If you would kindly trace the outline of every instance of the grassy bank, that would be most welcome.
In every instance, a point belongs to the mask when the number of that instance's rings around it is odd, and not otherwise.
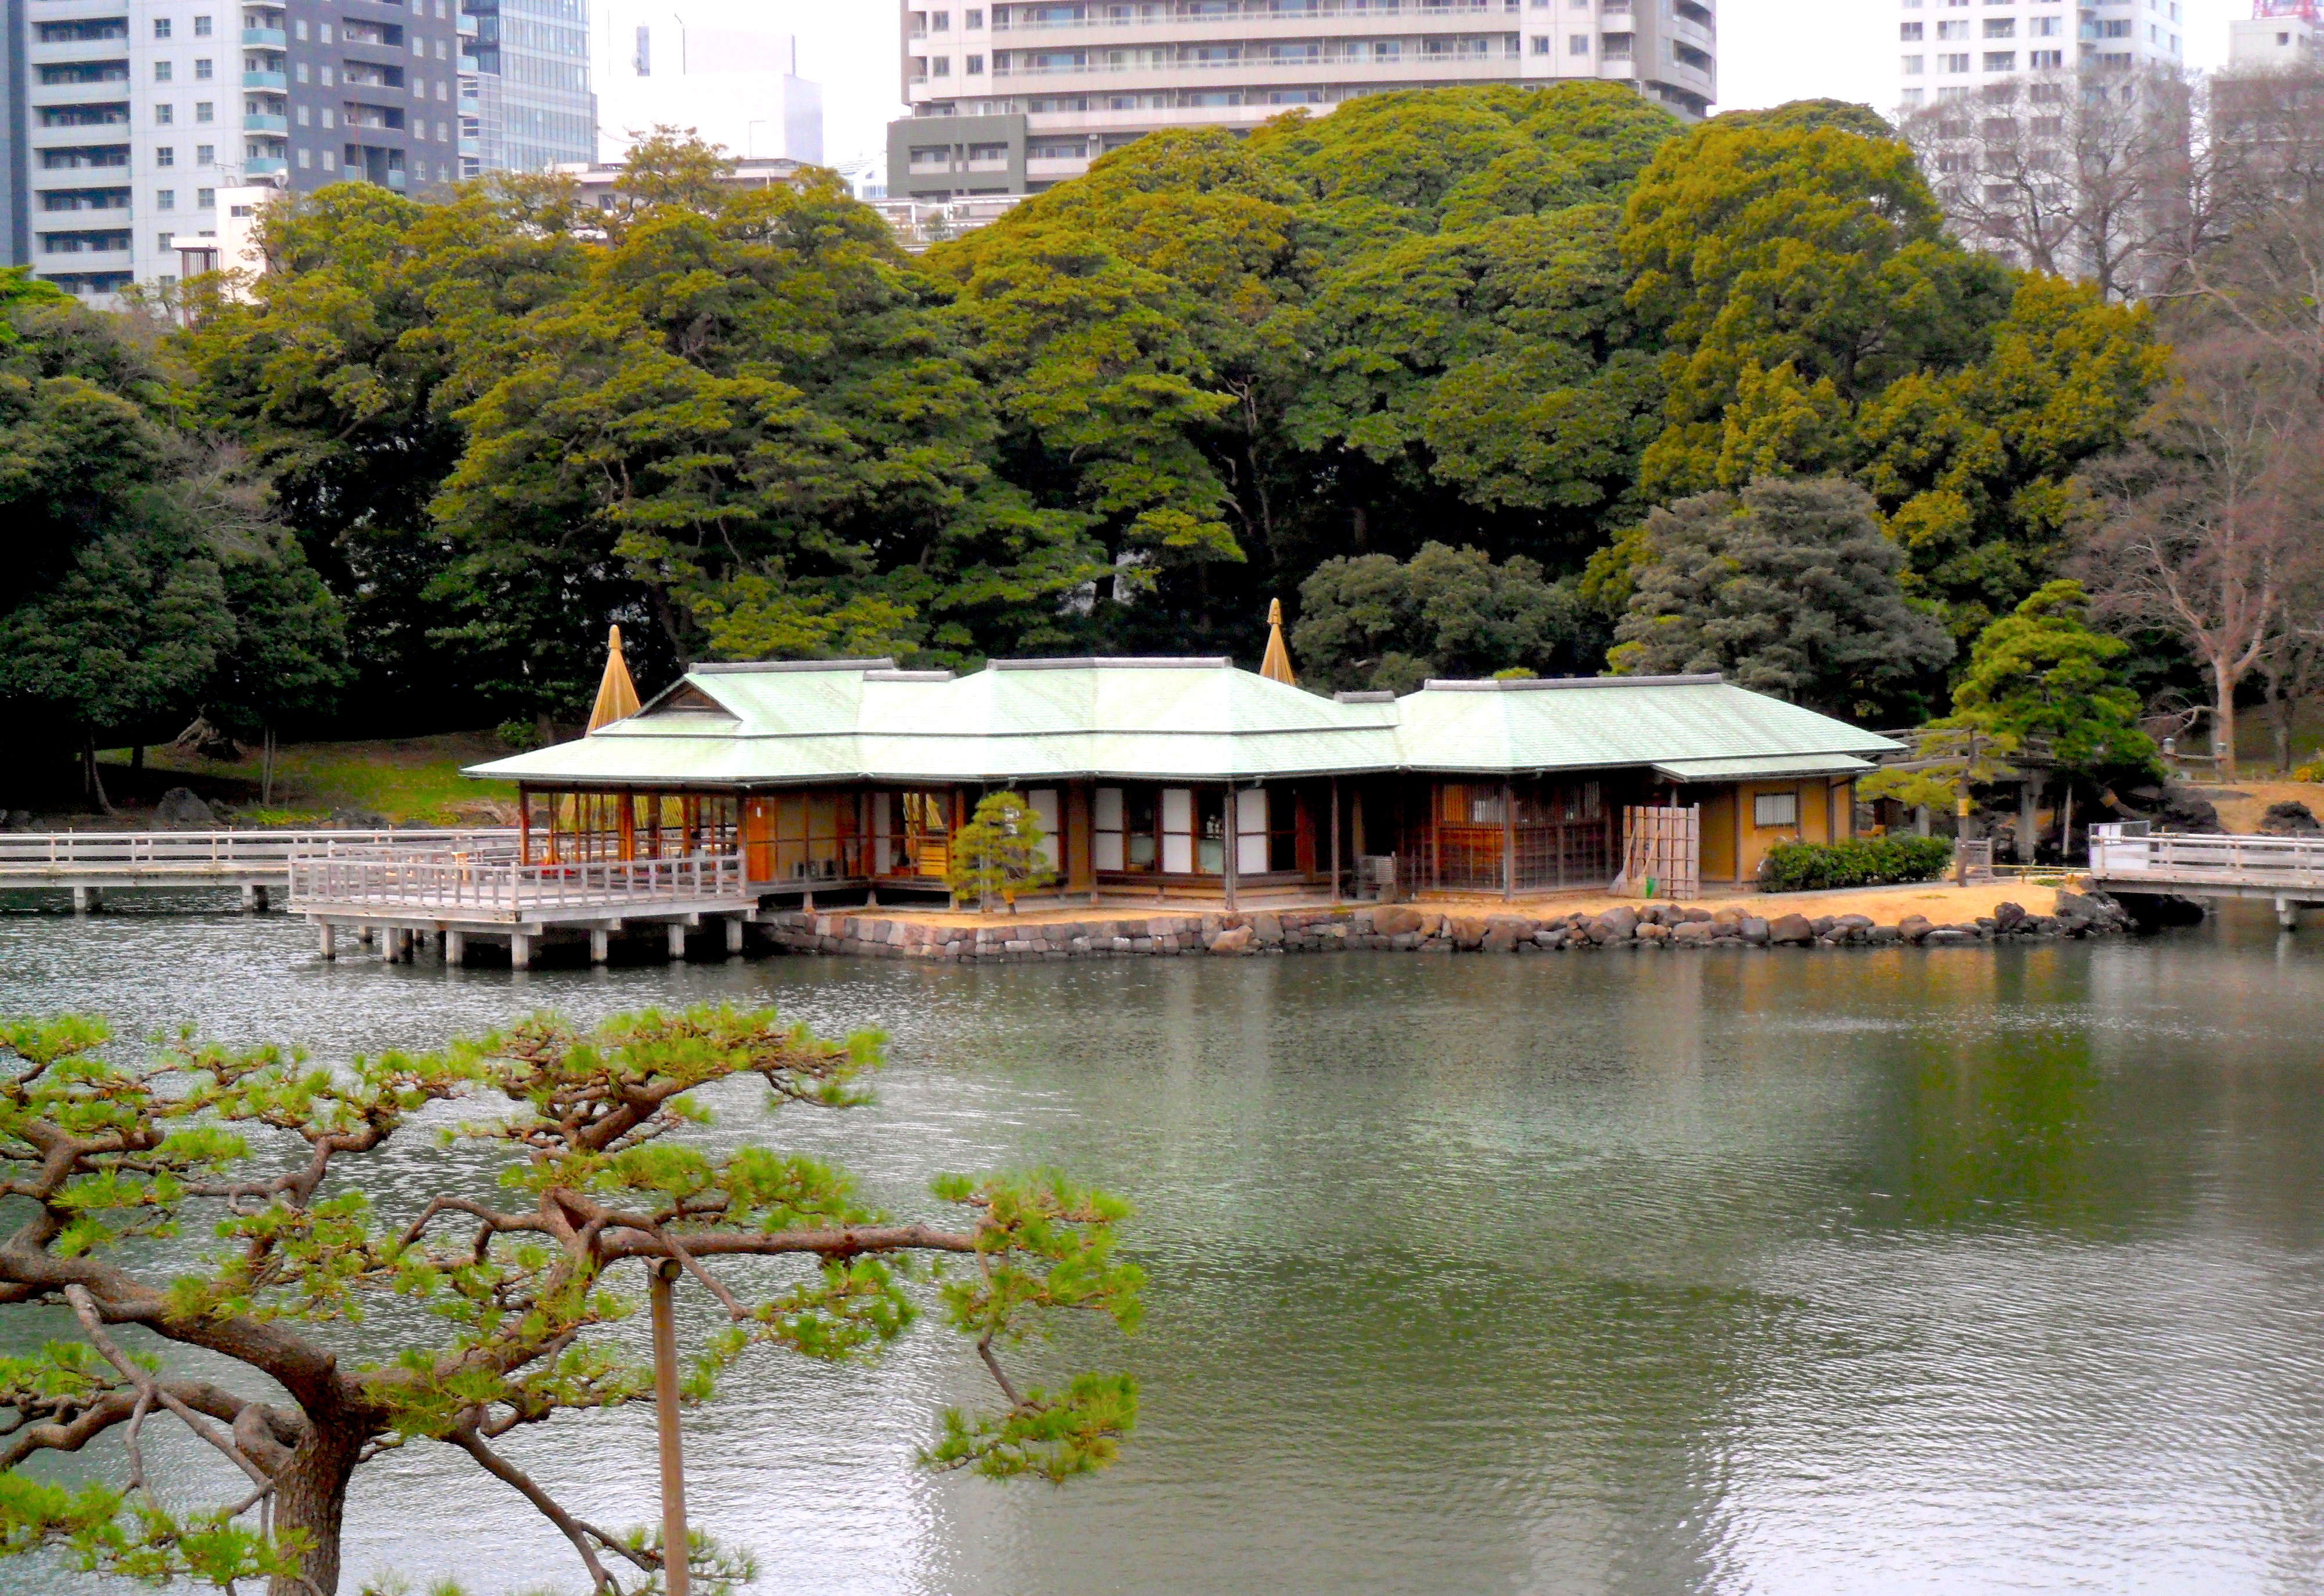
[[[230,807],[240,824],[285,826],[325,823],[334,816],[374,815],[392,824],[450,825],[514,824],[516,791],[510,784],[474,780],[460,774],[462,767],[507,755],[509,747],[489,731],[405,739],[285,744],[275,751],[271,795],[264,792],[261,757],[254,752],[240,761],[213,760],[171,747],[149,748],[142,772],[132,770],[130,750],[111,751],[99,758],[103,776],[116,807],[128,814],[149,807],[170,787],[186,786],[216,806]]]

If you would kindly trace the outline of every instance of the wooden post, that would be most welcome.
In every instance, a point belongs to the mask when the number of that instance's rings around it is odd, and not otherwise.
[[[675,1342],[673,1287],[680,1268],[673,1259],[654,1264],[650,1278],[650,1297],[659,1457],[665,1585],[669,1596],[689,1596],[690,1588],[679,1416],[679,1379]]]
[[[1506,902],[1514,897],[1515,840],[1514,826],[1514,789],[1512,780],[1505,780],[1502,785],[1502,852],[1501,872],[1503,876],[1502,895]]]
[[[325,921],[318,924],[318,946],[319,956],[327,962],[336,960],[336,928],[330,922]]]
[[[1732,818],[1734,880],[1738,890],[1746,879],[1744,865],[1744,847],[1745,831],[1743,820],[1743,807],[1748,797],[1744,784],[1738,782],[1733,789],[1733,814]]]
[[[589,931],[589,956],[592,965],[601,965],[608,963],[610,955],[610,933],[603,928],[594,928]]]
[[[516,970],[529,970],[531,963],[534,939],[531,936],[521,932],[512,934],[511,942],[512,969]]]
[[[745,920],[741,915],[727,917],[725,923],[725,943],[727,954],[731,956],[739,956],[745,952]]]
[[[531,789],[520,785],[520,863],[528,864],[534,863],[531,851],[530,823]]]
[[[1240,824],[1238,789],[1230,782],[1225,790],[1222,831],[1224,841],[1222,862],[1225,903],[1228,912],[1237,909]],[[1199,844],[1198,832],[1194,842]]]
[[[1331,779],[1331,843],[1332,900],[1335,906],[1342,901],[1341,819],[1339,779],[1335,776]]]
[[[451,966],[459,966],[465,964],[466,932],[448,928],[443,935],[443,955],[445,964]]]
[[[97,889],[87,886],[76,886],[71,889],[73,911],[78,915],[93,912],[100,906],[101,899]]]
[[[673,921],[668,927],[668,952],[669,959],[674,962],[683,962],[687,955],[687,927],[682,921]]]

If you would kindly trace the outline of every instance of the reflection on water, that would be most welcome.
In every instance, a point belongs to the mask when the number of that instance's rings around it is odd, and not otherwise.
[[[327,1056],[481,1028],[539,1004],[576,1014],[722,998],[771,1003],[831,1029],[877,1023],[895,1038],[877,1108],[783,1121],[778,1140],[852,1164],[885,1203],[911,1209],[933,1170],[1056,1162],[1114,1185],[1141,1206],[1134,1241],[1154,1280],[1148,1324],[1127,1354],[1147,1388],[1146,1425],[1122,1467],[1061,1491],[921,1476],[908,1461],[944,1400],[980,1394],[956,1346],[926,1328],[872,1370],[757,1362],[723,1406],[689,1417],[690,1495],[703,1524],[760,1552],[766,1591],[827,1596],[1469,1592],[2313,1591],[2324,1579],[2324,1277],[2319,1278],[2324,937],[2281,941],[2260,916],[2152,942],[1953,950],[1434,960],[1393,955],[937,969],[831,960],[529,973],[314,962],[305,929],[278,918],[0,916],[0,1009],[103,1009],[133,1031],[189,1019],[228,1038],[303,1038]],[[452,1454],[423,1444],[366,1473],[352,1509],[349,1568],[462,1578],[476,1592],[580,1586],[555,1532]],[[644,1523],[653,1512],[650,1414],[554,1424],[514,1448],[596,1522]],[[395,1153],[377,1183],[400,1211],[446,1178],[488,1178],[418,1142]],[[0,1564],[0,1591],[62,1589],[53,1570]],[[711,1138],[748,1133],[757,1105],[738,1092]]]

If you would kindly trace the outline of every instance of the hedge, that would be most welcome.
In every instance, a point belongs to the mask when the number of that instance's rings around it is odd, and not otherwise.
[[[1773,892],[1803,891],[1924,881],[1939,878],[1951,863],[1953,847],[1948,839],[1911,836],[1893,836],[1848,841],[1832,844],[1783,843],[1771,847],[1759,872],[1761,890]]]

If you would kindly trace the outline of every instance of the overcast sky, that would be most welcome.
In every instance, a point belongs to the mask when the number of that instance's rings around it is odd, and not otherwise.
[[[1884,108],[1895,90],[1895,25],[1899,13],[1892,0],[1720,0],[1720,74],[1724,109],[1757,107],[1803,97],[1833,97],[1867,102]],[[825,86],[826,160],[835,162],[885,152],[884,125],[898,114],[898,7],[894,0],[771,0],[798,35],[802,73]],[[2213,67],[2224,60],[2228,18],[2250,14],[2249,0],[2185,0],[2191,66]]]

